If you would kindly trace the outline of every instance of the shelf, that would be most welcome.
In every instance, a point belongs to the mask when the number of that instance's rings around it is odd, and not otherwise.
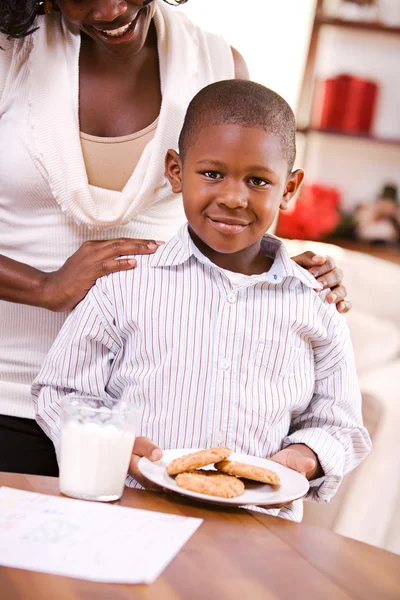
[[[338,18],[332,18],[322,14],[317,14],[315,23],[319,25],[328,25],[362,31],[366,31],[378,33],[386,33],[400,36],[400,26],[389,26],[376,22],[351,21]]]
[[[385,138],[368,134],[346,132],[337,130],[327,130],[309,127],[302,128],[298,128],[296,132],[308,135],[306,134],[313,133],[337,136],[348,138],[389,145],[400,146],[400,139],[390,138]]]

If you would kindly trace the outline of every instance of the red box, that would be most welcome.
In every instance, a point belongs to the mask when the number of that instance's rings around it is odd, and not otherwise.
[[[350,132],[355,133],[370,133],[374,117],[378,90],[377,83],[353,76],[344,74],[333,78],[329,78],[317,84],[313,123],[317,128]]]

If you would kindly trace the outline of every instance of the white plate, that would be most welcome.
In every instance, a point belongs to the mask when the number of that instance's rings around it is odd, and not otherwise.
[[[176,483],[174,477],[169,476],[166,470],[167,465],[174,459],[196,451],[196,449],[173,449],[164,451],[163,459],[157,462],[152,462],[145,458],[141,458],[138,464],[140,472],[152,482],[182,495],[203,501],[236,506],[245,505],[261,505],[265,506],[277,504],[285,504],[302,497],[306,494],[309,488],[308,480],[302,475],[279,464],[269,460],[237,453],[233,453],[229,456],[229,460],[237,461],[270,469],[278,473],[281,481],[280,487],[245,480],[245,492],[236,498],[222,498],[190,491],[180,487]],[[204,468],[215,470],[212,465]]]

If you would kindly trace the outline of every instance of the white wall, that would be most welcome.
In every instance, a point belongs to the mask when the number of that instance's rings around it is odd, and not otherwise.
[[[301,82],[312,23],[315,0],[190,0],[179,9],[186,13],[191,20],[206,30],[220,34],[243,55],[249,67],[251,78],[273,89],[282,95],[295,108]]]
[[[385,137],[400,139],[400,36],[394,35],[361,32],[329,27],[324,27],[323,34],[317,69],[319,76],[324,78],[344,73],[350,73],[376,82],[379,86],[379,92],[376,116],[373,127],[375,134]]]

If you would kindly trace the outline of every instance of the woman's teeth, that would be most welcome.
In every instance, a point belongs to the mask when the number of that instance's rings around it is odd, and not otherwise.
[[[127,31],[131,25],[133,21],[130,22],[130,23],[117,29],[111,30],[103,30],[102,33],[112,37],[118,37],[124,35]]]

